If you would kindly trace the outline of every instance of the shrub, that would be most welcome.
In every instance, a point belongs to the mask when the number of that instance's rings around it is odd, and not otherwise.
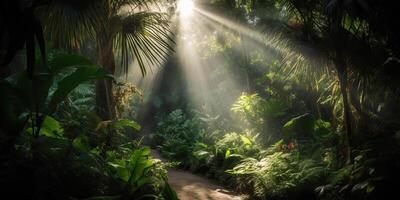
[[[304,199],[305,197],[312,198],[314,197],[314,189],[326,175],[327,169],[314,161],[309,159],[301,160],[293,153],[275,152],[260,159],[252,158],[245,158],[236,166],[231,170],[226,171],[239,177],[242,182],[245,182],[249,185],[245,188],[253,188],[251,192],[257,199]]]

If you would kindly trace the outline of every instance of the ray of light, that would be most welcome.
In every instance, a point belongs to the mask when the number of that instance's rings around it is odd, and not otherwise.
[[[212,60],[209,58],[204,58],[205,55],[210,52],[211,47],[203,46],[208,43],[206,40],[214,37],[224,31],[221,26],[215,23],[210,23],[210,20],[198,14],[195,9],[191,16],[179,21],[179,27],[177,45],[177,49],[176,51],[180,61],[180,65],[185,74],[186,84],[188,91],[190,100],[193,107],[199,110],[214,111],[218,110],[217,113],[222,110],[222,106],[227,112],[234,100],[241,94],[241,88],[230,71],[226,57],[214,56]]]
[[[189,94],[189,99],[194,107],[198,109],[208,108],[208,110],[224,106],[229,108],[235,99],[241,94],[244,89],[243,75],[249,66],[250,50],[258,49],[262,52],[268,52],[264,49],[272,49],[288,57],[292,56],[296,54],[287,49],[288,46],[282,38],[274,35],[269,36],[264,33],[261,33],[243,25],[234,22],[211,12],[195,7],[192,0],[180,0],[178,4],[178,11],[173,21],[177,26],[176,52],[179,65],[184,73],[185,85]],[[231,40],[226,33],[230,31],[234,32],[239,39],[239,45],[234,46],[232,49],[236,55],[246,57],[242,63],[233,63],[231,59],[218,51],[218,47],[210,47],[206,40]],[[137,84],[141,84],[146,90],[150,91],[160,78],[152,75],[149,77],[141,78],[136,74],[135,80]],[[239,71],[231,70],[236,67],[243,68],[243,72],[236,73]],[[210,53],[215,55],[207,58]],[[298,55],[297,60],[302,59]],[[209,52],[212,50],[217,52]],[[215,81],[217,79],[221,80]]]
[[[288,50],[284,48],[285,46],[282,42],[287,41],[278,35],[272,35],[268,36],[268,34],[261,33],[257,31],[240,24],[234,22],[218,15],[202,9],[196,8],[195,7],[196,12],[216,23],[242,34],[252,39],[262,43],[270,46],[279,51],[286,51]]]
[[[327,64],[324,58],[317,56],[312,56],[316,51],[310,52],[306,57],[305,51],[309,51],[310,49],[297,44],[294,44],[293,41],[288,39],[281,34],[269,32],[262,33],[240,24],[234,22],[211,12],[198,8],[194,8],[196,12],[208,18],[212,21],[237,32],[253,40],[278,53],[282,57],[282,61],[285,65],[290,66],[287,71],[289,75],[294,74],[293,72],[302,68],[298,66],[315,66]],[[327,69],[325,68],[319,68],[322,69]],[[328,72],[322,72],[325,73],[330,73]]]
[[[183,18],[187,17],[193,13],[194,8],[194,4],[193,0],[179,0],[178,3],[178,11],[180,14],[182,18]]]

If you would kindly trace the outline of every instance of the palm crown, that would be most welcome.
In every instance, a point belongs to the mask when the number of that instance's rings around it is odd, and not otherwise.
[[[146,67],[159,64],[167,58],[167,52],[172,50],[171,45],[173,42],[171,35],[171,29],[167,13],[161,9],[166,6],[162,0],[97,0],[93,1],[87,0],[80,1],[50,0],[48,5],[40,9],[44,23],[45,31],[49,34],[49,38],[53,41],[57,41],[65,44],[70,47],[78,48],[88,41],[94,42],[99,52],[98,62],[109,72],[115,75],[116,69],[116,65],[118,70],[127,76],[129,64],[133,61],[139,65],[143,76],[147,73]],[[111,81],[98,81],[96,88],[97,113],[104,119],[109,119],[114,118],[115,112],[115,108],[113,96],[113,85]]]
[[[158,0],[99,0],[91,1],[87,0],[79,1],[52,0],[49,6],[43,7],[45,29],[49,34],[51,40],[57,40],[62,41],[71,47],[79,47],[87,40],[95,40],[100,51],[101,64],[112,73],[114,73],[115,67],[114,55],[118,58],[120,66],[123,72],[127,73],[130,60],[136,60],[140,67],[143,75],[147,73],[146,66],[149,64],[154,64],[159,63],[166,58],[166,53],[171,50],[172,39],[170,35],[171,31],[168,21],[168,15],[161,10],[162,2]]]

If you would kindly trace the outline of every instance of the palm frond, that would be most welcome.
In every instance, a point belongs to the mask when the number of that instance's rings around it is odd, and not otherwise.
[[[114,47],[116,54],[120,59],[123,70],[122,70],[126,75],[128,72],[128,66],[131,58],[135,59],[139,65],[142,75],[147,74],[146,66],[153,65],[159,65],[166,60],[168,54],[172,49],[173,40],[171,36],[171,31],[169,21],[166,15],[158,12],[152,12],[142,11],[144,12],[130,13],[125,16],[121,17],[120,22],[121,27],[117,32],[114,41]]]
[[[74,1],[54,0],[47,6],[42,7],[39,11],[45,25],[45,31],[48,35],[51,41],[61,44],[61,43],[68,47],[79,47],[86,39],[95,39],[96,33],[101,32],[104,28],[105,17],[107,17],[107,9],[105,0],[96,0],[92,1],[88,0],[79,1],[79,2]]]
[[[155,10],[160,10],[163,3],[165,3],[165,1],[161,0],[113,0],[111,1],[110,2],[110,7],[112,11],[112,13],[117,13],[119,12],[125,7],[129,8],[130,11],[141,11],[148,10],[146,11]]]

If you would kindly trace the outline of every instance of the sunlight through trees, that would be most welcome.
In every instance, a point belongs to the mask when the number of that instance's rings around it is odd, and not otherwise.
[[[86,0],[79,1],[52,0],[2,0],[0,5],[0,182],[2,195],[14,199],[55,199],[116,200],[139,199],[182,200],[217,200],[223,198],[261,200],[313,199],[324,200],[376,200],[398,195],[397,187],[400,176],[400,64],[400,7],[396,1],[349,0],[345,1],[329,0]]]

